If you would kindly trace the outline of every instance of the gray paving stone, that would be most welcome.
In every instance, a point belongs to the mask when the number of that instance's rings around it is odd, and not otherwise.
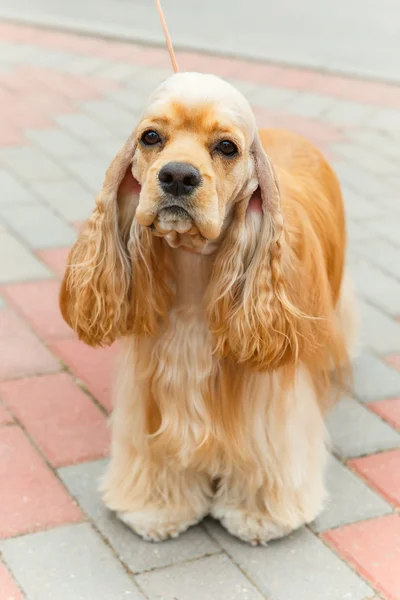
[[[138,71],[133,79],[126,82],[126,86],[135,89],[140,89],[141,94],[146,94],[148,97],[156,88],[161,83],[171,76],[173,74],[171,69],[148,68],[144,68],[140,71]]]
[[[142,114],[145,108],[148,99],[150,94],[146,91],[141,90],[139,87],[135,87],[135,89],[125,89],[115,90],[107,94],[107,97],[118,104],[126,108],[130,111],[137,111],[138,115]]]
[[[162,570],[143,574],[137,577],[137,581],[150,600],[263,600],[263,596],[233,563],[226,555],[219,555],[201,559],[196,561],[173,566]]]
[[[23,181],[27,182],[50,179],[59,179],[65,177],[65,173],[57,163],[32,145],[28,147],[9,147],[5,149],[0,149],[0,160],[5,164]]]
[[[369,123],[369,126],[377,129],[391,133],[394,131],[400,131],[400,111],[396,109],[376,109],[371,116]]]
[[[304,117],[315,118],[321,118],[334,102],[332,98],[328,96],[324,96],[309,92],[300,92],[290,103],[285,106],[285,108],[289,113]]]
[[[386,217],[375,221],[373,225],[374,229],[378,232],[379,236],[389,241],[397,246],[400,246],[400,229],[398,219],[392,217],[392,215],[388,215],[386,210]],[[391,194],[385,194],[388,196]]]
[[[354,141],[331,145],[331,149],[336,153],[352,162],[357,164],[373,173],[380,175],[385,175],[396,172],[397,168],[394,161],[387,157],[377,154],[376,149],[368,148]]]
[[[0,296],[0,309],[4,308],[6,305],[6,303],[3,297]]]
[[[51,210],[40,204],[34,205],[10,207],[0,207],[0,214],[6,224],[21,238],[32,248],[39,249],[60,246],[69,246],[76,240],[77,234],[75,230],[54,214]]]
[[[265,86],[248,93],[247,98],[252,105],[270,108],[281,108],[291,103],[295,102],[298,92],[294,90],[287,90],[277,87],[267,87]]]
[[[29,280],[33,280],[46,279],[54,277],[51,271],[46,267],[9,233],[5,232],[0,232],[0,257],[2,257],[0,261],[0,283],[8,283]]]
[[[342,161],[334,160],[333,163],[334,168],[342,184],[346,184],[357,192],[361,193],[367,197],[386,194],[389,195],[389,187],[385,180],[360,166],[350,161]]]
[[[35,203],[36,200],[33,194],[21,183],[17,177],[3,170],[0,170],[0,204],[6,205],[11,204],[20,204]]]
[[[88,101],[82,104],[82,107],[91,118],[105,125],[115,135],[124,135],[126,139],[136,126],[138,121],[138,116],[135,110],[128,111],[127,109],[110,100],[104,99],[100,100]]]
[[[384,273],[379,269],[370,264],[362,260],[352,270],[352,278],[354,282],[359,296],[363,297],[369,302],[394,317],[400,313],[400,283],[392,277]]]
[[[353,369],[354,393],[360,401],[366,402],[398,396],[400,396],[400,373],[391,368],[381,360],[370,354],[365,354],[354,360]]]
[[[89,157],[78,159],[65,159],[64,162],[66,168],[71,174],[75,178],[90,191],[96,194],[101,190],[107,169],[111,161],[100,155],[90,155]]]
[[[379,238],[379,232],[373,227],[373,223],[369,221],[362,221],[364,222],[356,221],[352,218],[348,218],[346,224],[348,237],[351,243],[352,242],[367,241],[368,243],[371,239],[375,239]]]
[[[92,56],[80,56],[65,66],[64,71],[72,74],[79,75],[91,75],[95,74],[98,70],[102,68],[106,68],[112,66],[112,62],[100,57]]]
[[[400,434],[393,429],[365,407],[355,400],[351,398],[344,397],[338,403],[329,415],[327,421],[328,429],[331,436],[333,450],[343,458],[352,458],[374,453],[383,450],[400,447]]]
[[[360,337],[364,346],[380,354],[386,354],[395,353],[400,351],[400,324],[376,308],[366,302],[360,301],[359,303],[361,315],[361,322]]]
[[[95,523],[98,528],[130,570],[136,573],[166,566],[220,552],[219,548],[201,526],[191,528],[184,534],[177,539],[164,542],[160,544],[153,544],[143,541],[124,525],[109,511],[103,506],[98,489],[99,479],[104,472],[106,461],[98,461],[60,469],[59,474],[70,492]]]
[[[391,505],[384,501],[377,493],[373,491],[359,478],[333,457],[329,458],[326,475],[327,489],[329,494],[324,511],[321,514],[312,524],[311,527],[314,531],[320,532],[331,528],[340,526],[354,522],[386,514],[391,513],[392,509]]]
[[[257,89],[261,86],[253,82],[244,81],[234,77],[232,78],[226,78],[226,80],[238,90],[247,98],[250,93]]]
[[[94,195],[77,182],[71,179],[66,179],[61,181],[39,182],[32,184],[32,188],[38,195],[42,199],[56,212],[64,219],[71,222],[84,220],[88,217],[95,206],[95,199]]]
[[[267,547],[253,548],[232,537],[217,523],[209,521],[206,527],[241,569],[269,600],[362,600],[373,595],[372,590],[343,562],[311,532],[304,528],[281,540],[271,542]]]
[[[75,157],[87,154],[87,146],[80,140],[60,128],[53,128],[55,129],[33,130],[29,130],[25,132],[26,137],[32,141],[37,146],[51,155],[59,159],[62,159],[66,157]]]
[[[333,123],[341,125],[359,125],[367,122],[369,117],[373,111],[373,107],[360,103],[344,100],[336,99],[329,110],[324,113],[324,120]]]
[[[395,277],[400,280],[400,247],[382,239],[372,239],[367,243],[356,245],[356,252],[367,258],[372,263],[379,267],[385,272]],[[400,204],[400,198],[396,201]]]
[[[107,65],[100,68],[101,69],[96,69],[96,76],[106,77],[104,78],[112,79],[126,83],[126,82],[135,80],[135,75],[142,70],[142,68],[128,63],[116,62],[116,63]]]
[[[93,149],[93,154],[102,156],[107,160],[107,164],[110,164],[113,159],[125,143],[127,138],[129,134],[125,129],[125,134],[121,135],[118,137],[111,137],[107,139],[105,138],[100,141],[100,140],[95,144],[90,144],[89,147]]]
[[[132,579],[128,575],[98,534],[93,531],[89,524],[83,524],[64,526],[42,532],[6,540],[0,544],[2,552],[7,563],[29,600],[145,600]]]
[[[112,132],[109,128],[87,115],[83,114],[69,114],[67,115],[59,115],[54,117],[55,122],[56,122],[73,136],[75,136],[79,139],[86,141],[90,141],[109,136]]]
[[[353,219],[357,221],[362,221],[379,217],[383,215],[385,209],[376,202],[366,199],[362,194],[354,192],[354,191],[342,185],[342,192],[347,218]]]

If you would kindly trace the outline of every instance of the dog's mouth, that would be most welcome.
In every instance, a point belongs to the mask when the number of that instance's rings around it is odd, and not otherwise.
[[[189,211],[179,205],[169,205],[158,210],[154,220],[150,227],[154,235],[158,237],[163,237],[172,248],[176,248],[180,247],[193,252],[201,252],[209,242],[201,233]]]

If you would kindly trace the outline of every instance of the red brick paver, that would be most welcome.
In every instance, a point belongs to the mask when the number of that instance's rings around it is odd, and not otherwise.
[[[397,506],[400,506],[400,450],[389,451],[353,460],[348,463],[384,496],[391,502]]]
[[[343,558],[347,560],[389,600],[400,600],[400,515],[390,515],[385,517],[362,522],[326,532],[323,536],[338,552]]]
[[[39,377],[7,382],[0,385],[0,395],[9,408],[28,431],[31,436],[52,465],[57,467],[98,458],[107,455],[109,443],[109,434],[105,417],[88,396],[75,384],[70,376],[64,373]]]
[[[7,409],[1,402],[0,405],[0,425],[11,423],[13,420],[12,416]]]
[[[3,309],[0,313],[0,380],[11,379],[19,377],[51,372],[60,370],[60,364],[56,359],[39,341],[20,318],[10,309]]]
[[[45,341],[52,341],[70,337],[74,334],[62,317],[59,309],[58,302],[60,283],[54,280],[49,280],[38,282],[29,282],[5,286],[1,289],[3,294],[10,304],[14,305],[30,324],[37,334]]]
[[[0,562],[0,584],[1,600],[23,600],[23,596],[21,592],[8,569],[4,564]]]
[[[379,401],[369,404],[369,408],[388,422],[394,427],[400,431],[400,397],[398,398],[388,399]]]
[[[65,270],[67,262],[67,258],[71,248],[63,247],[59,248],[55,248],[39,250],[36,253],[39,258],[59,277],[63,277]]]
[[[28,532],[53,526],[64,523],[77,521],[81,519],[81,513],[55,476],[46,465],[19,427],[10,426],[0,428],[0,486],[1,492],[0,515],[0,538],[18,535]]]
[[[80,380],[84,383],[87,388],[95,397],[107,410],[111,410],[112,404],[112,379],[113,367],[115,356],[115,347],[92,349],[76,339],[70,339],[57,342],[51,345],[53,350]]]

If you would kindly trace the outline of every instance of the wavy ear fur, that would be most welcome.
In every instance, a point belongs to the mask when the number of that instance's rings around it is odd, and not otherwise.
[[[66,272],[62,283],[60,295],[60,306],[63,317],[83,341],[92,346],[112,344],[115,339],[132,332],[154,332],[158,324],[158,317],[166,314],[170,288],[165,282],[164,257],[160,247],[161,241],[153,237],[150,232],[138,226],[134,217],[140,188],[130,171],[136,144],[134,133],[113,160],[107,172],[102,190],[96,200],[96,207],[70,253]]]
[[[288,246],[280,205],[280,190],[275,172],[257,134],[252,147],[252,151],[259,187],[254,196],[261,195],[262,215],[247,209],[247,199],[236,204],[234,218],[221,247],[215,263],[209,289],[208,312],[210,327],[215,336],[218,353],[222,355],[233,355],[238,362],[247,362],[260,369],[273,369],[286,364],[295,365],[300,356],[304,359],[306,354],[315,354],[316,348],[322,340],[327,324],[325,319],[319,319],[326,314],[323,302],[316,298],[312,301],[305,288],[307,282],[303,281],[297,258]],[[329,291],[326,284],[325,288],[316,292],[329,299]],[[314,271],[318,272],[318,266],[314,265]],[[319,286],[317,279],[312,285]]]

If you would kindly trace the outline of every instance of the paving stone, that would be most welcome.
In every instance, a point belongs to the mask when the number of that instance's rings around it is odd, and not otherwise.
[[[64,219],[70,222],[87,219],[95,207],[95,200],[94,195],[77,182],[72,179],[65,179],[60,181],[44,182],[38,182],[32,185],[32,189],[56,212]]]
[[[0,160],[10,168],[15,175],[25,182],[53,179],[59,179],[65,177],[65,173],[61,168],[58,163],[50,158],[33,146],[27,147],[11,147],[4,149],[0,149]]]
[[[71,245],[76,239],[77,235],[75,230],[58,217],[49,209],[42,205],[28,205],[30,206],[0,207],[0,215],[10,228],[14,231],[32,248],[44,248],[56,246]]]
[[[80,521],[82,514],[54,474],[48,467],[20,428],[15,426],[0,427],[0,479],[1,493],[0,516],[0,539],[23,534],[37,530],[56,526],[63,523]]]
[[[400,131],[400,111],[395,109],[378,109],[374,111],[369,123],[369,126],[379,130],[391,133],[394,131]]]
[[[3,297],[0,296],[0,309],[4,308],[6,305],[6,303]]]
[[[17,177],[3,170],[0,170],[0,204],[8,205],[9,204],[22,204],[35,203],[36,199],[32,193],[21,183]]]
[[[361,194],[357,193],[350,189],[342,186],[342,191],[347,218],[353,219],[358,221],[362,221],[366,219],[373,219],[382,216],[384,209],[376,201],[368,200]]]
[[[90,157],[83,159],[65,159],[64,163],[69,172],[79,179],[79,182],[84,185],[87,189],[96,194],[101,190],[107,169],[109,168],[110,161],[103,157],[90,155]]]
[[[376,175],[372,174],[367,170],[349,161],[340,161],[334,160],[333,165],[336,172],[339,176],[340,180],[359,193],[364,194],[366,197],[386,194],[390,195],[389,188],[386,181]]]
[[[141,94],[145,94],[148,98],[162,82],[169,78],[172,74],[170,69],[144,68],[136,73],[135,77],[131,80],[127,80],[125,84],[127,88],[131,87],[134,89],[140,89]]]
[[[8,424],[13,422],[13,417],[1,401],[0,402],[0,425]]]
[[[52,343],[51,347],[55,354],[60,357],[77,378],[81,380],[89,391],[107,410],[111,411],[112,405],[112,393],[115,356],[118,344],[109,347],[99,348],[93,348],[74,338],[59,341]]]
[[[400,243],[399,224],[397,219],[394,219],[390,214],[386,217],[375,221],[373,225],[374,229],[378,232],[381,237],[392,243],[398,247]],[[385,195],[389,196],[390,194],[386,193]]]
[[[126,139],[132,130],[136,127],[137,121],[137,111],[133,109],[129,111],[110,100],[104,99],[84,102],[81,106],[92,118],[97,120],[102,123],[106,124],[114,133],[122,133]]]
[[[64,526],[48,531],[9,540],[2,543],[0,547],[9,566],[30,600],[111,600],[145,600],[132,579],[124,570],[98,535],[91,528],[88,523],[71,526]]]
[[[361,243],[356,246],[356,251],[385,272],[400,280],[400,247],[393,244],[383,239],[372,239],[365,244]],[[399,199],[396,200],[400,204]],[[400,313],[400,308],[398,312]]]
[[[96,76],[100,76],[105,78],[123,82],[131,81],[135,81],[135,75],[142,70],[142,68],[128,63],[117,62],[113,64],[109,64],[98,69],[96,69]]]
[[[397,172],[397,166],[393,160],[377,153],[376,149],[368,148],[354,141],[344,142],[332,145],[331,148],[335,153],[364,168],[378,175],[386,175]]]
[[[87,141],[95,140],[100,138],[109,136],[112,132],[109,128],[87,115],[83,114],[73,114],[69,115],[62,115],[54,117],[55,122],[57,123],[65,129],[72,135],[80,139]]]
[[[400,575],[398,567],[400,563],[400,515],[391,515],[351,525],[324,533],[324,537],[337,551],[344,559],[350,562],[366,579],[388,599],[395,600],[400,597]]]
[[[361,260],[355,269],[352,269],[352,278],[355,284],[359,296],[363,297],[369,302],[394,317],[400,313],[400,282],[373,266]]]
[[[239,91],[240,91],[247,99],[249,94],[260,87],[256,83],[244,81],[236,78],[226,78],[226,80],[229,83]]]
[[[91,56],[84,56],[86,57],[79,56],[73,61],[66,65],[63,70],[69,73],[80,75],[91,75],[96,74],[98,70],[102,68],[106,68],[112,66],[112,63],[101,57]]]
[[[50,270],[46,267],[38,260],[10,234],[6,232],[0,232],[0,257],[7,257],[7,260],[0,260],[0,283],[5,283],[23,280],[32,280],[49,278],[53,276]]]
[[[3,292],[6,296],[10,305],[16,308],[24,317],[28,321],[32,328],[40,337],[46,341],[53,341],[59,339],[64,339],[72,337],[73,333],[72,331],[62,318],[58,302],[60,287],[59,281],[55,280],[44,280],[46,281],[20,283],[3,286]]]
[[[391,449],[400,447],[400,434],[393,429],[366,408],[353,399],[344,397],[340,400],[328,417],[327,421],[328,427],[332,440],[333,450],[343,458],[352,457],[357,457],[387,449]]]
[[[358,399],[364,402],[369,402],[380,399],[400,396],[400,373],[388,366],[387,364],[370,354],[366,354],[354,360],[353,369],[354,393]]]
[[[349,125],[353,126],[362,124],[368,121],[369,117],[374,110],[372,106],[370,106],[347,100],[334,99],[335,101],[329,109],[324,114],[324,120],[333,123],[341,125]]]
[[[42,345],[36,337],[23,321],[10,308],[5,308],[0,311],[0,380],[13,379],[18,377],[60,371],[60,364],[44,345]]]
[[[25,136],[37,146],[52,156],[58,159],[62,159],[66,157],[75,157],[87,154],[87,148],[83,142],[70,134],[60,128],[53,128],[55,129],[35,130],[31,130],[25,131]]]
[[[395,429],[400,430],[400,397],[388,399],[375,402],[369,404],[369,409],[386,421]]]
[[[126,89],[116,90],[111,92],[106,96],[109,98],[130,111],[135,110],[139,116],[141,115],[145,108],[150,94],[135,85],[135,89]]]
[[[390,513],[392,509],[390,505],[374,492],[334,457],[330,457],[327,468],[326,479],[327,483],[328,497],[325,508],[319,517],[315,520],[311,526],[313,530],[319,532],[336,527],[357,521]]]
[[[290,113],[300,116],[312,118],[321,118],[334,102],[331,97],[319,95],[311,92],[300,92],[289,104],[285,105],[285,109]]]
[[[247,98],[250,103],[255,106],[260,106],[268,108],[279,108],[284,107],[291,102],[295,102],[298,92],[291,90],[286,90],[278,87],[260,87],[247,94]]]
[[[358,473],[385,498],[396,506],[400,508],[400,450],[385,452],[349,461],[350,466]]]
[[[23,596],[21,591],[13,579],[11,574],[4,564],[0,561],[0,589],[2,592],[4,600],[23,600]]]
[[[207,528],[222,547],[248,577],[269,600],[362,600],[373,595],[370,587],[365,583],[312,533],[304,528],[281,540],[271,542],[267,547],[253,548],[234,538],[215,522],[208,521]]]
[[[375,238],[376,239],[380,237],[379,232],[373,227],[373,223],[369,221],[363,221],[362,223],[358,217],[356,222],[353,218],[347,218],[346,226],[349,242],[351,248],[357,248],[360,242],[369,242]]]
[[[59,475],[69,491],[77,500],[79,504],[95,523],[102,534],[110,543],[120,558],[128,567],[132,571],[137,573],[208,555],[220,552],[220,549],[200,525],[191,529],[177,539],[164,542],[160,544],[149,544],[137,536],[116,518],[103,504],[98,491],[99,481],[105,470],[106,461],[98,461],[65,468],[59,470]]]
[[[362,327],[360,332],[360,336],[366,348],[368,348],[378,353],[385,354],[395,353],[400,351],[400,324],[366,302],[359,302],[360,307]]]
[[[109,431],[105,416],[67,373],[57,373],[44,376],[0,383],[0,395],[5,403],[23,426],[51,464],[58,467],[106,456],[109,450]]]
[[[138,583],[150,600],[158,600],[163,598],[185,600],[238,600],[264,600],[262,596],[253,585],[233,563],[227,556],[218,555],[191,562],[177,565],[161,570],[143,574],[137,577]]]
[[[62,247],[58,248],[52,248],[41,250],[36,251],[36,255],[61,279],[64,275],[67,263],[67,259],[70,251],[70,247]]]

